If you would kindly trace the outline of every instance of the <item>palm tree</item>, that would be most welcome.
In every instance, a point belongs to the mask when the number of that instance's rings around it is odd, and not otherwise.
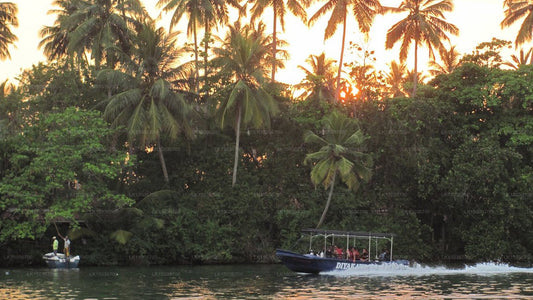
[[[396,62],[397,61],[393,61],[389,64],[390,72],[385,76],[386,83],[389,88],[388,96],[393,98],[398,97],[405,97],[407,94],[403,86],[405,82],[408,77],[406,76],[407,72],[407,68],[406,68],[405,64]]]
[[[301,65],[297,67],[306,73],[303,81],[295,86],[295,88],[304,90],[304,92],[301,96],[304,100],[329,101],[334,98],[335,86],[335,79],[334,60],[327,59],[324,52],[319,55],[310,55],[305,62],[310,66],[310,70]]]
[[[114,127],[125,126],[128,134],[128,140],[132,146],[138,146],[143,148],[156,145],[165,181],[169,182],[168,173],[160,137],[164,134],[175,140],[182,132],[190,136],[191,130],[187,117],[190,109],[185,102],[182,95],[174,91],[170,83],[175,77],[175,71],[172,67],[182,54],[183,50],[175,47],[177,33],[167,34],[163,28],[154,29],[156,25],[152,22],[144,25],[142,29],[137,36],[131,62],[127,66],[131,72],[108,69],[99,72],[98,77],[100,81],[107,81],[114,85],[120,85],[124,87],[123,91],[111,97],[104,111],[104,118],[112,123]]]
[[[238,13],[243,15],[244,11],[237,0],[208,0],[207,7],[204,5],[205,10],[204,11],[204,51],[203,55],[204,61],[204,86],[206,90],[206,97],[210,96],[209,95],[209,65],[208,61],[209,55],[209,45],[211,37],[211,32],[212,28],[217,28],[222,25],[227,25],[229,17],[228,7],[230,6],[235,8],[240,12]],[[198,65],[196,62],[196,68]]]
[[[333,36],[336,31],[339,24],[342,24],[343,28],[340,57],[338,66],[335,101],[338,101],[341,84],[341,75],[343,63],[346,34],[347,17],[350,6],[352,10],[361,32],[367,34],[369,31],[375,16],[383,10],[379,0],[328,0],[309,20],[310,25],[314,24],[319,18],[331,10],[332,12],[326,28],[324,38],[325,40]]]
[[[533,32],[533,4],[528,0],[505,0],[503,5],[507,7],[504,13],[504,18],[500,25],[501,25],[502,29],[510,26],[516,22],[520,19],[525,18],[520,28],[515,41],[515,46],[523,44],[531,40]]]
[[[430,61],[429,65],[431,68],[429,72],[432,76],[436,76],[442,74],[447,74],[451,73],[461,64],[460,57],[460,53],[455,48],[455,46],[453,46],[448,50],[442,46],[439,50],[439,55],[442,63],[440,64],[434,60]]]
[[[157,5],[165,12],[173,11],[170,25],[170,29],[177,25],[184,15],[188,15],[187,35],[193,36],[195,63],[195,92],[198,93],[199,71],[198,29],[204,26],[205,32],[205,63],[207,60],[207,51],[209,36],[209,31],[214,24],[216,26],[226,24],[228,19],[227,5],[241,9],[237,0],[230,0],[226,1],[222,0],[158,0]],[[205,77],[207,78],[207,69]],[[207,63],[205,67],[207,68]]]
[[[417,82],[416,83],[417,85],[427,80],[427,75],[424,73],[420,72],[417,74],[414,73],[414,70],[408,70],[406,74],[406,79],[413,78],[417,78]],[[410,98],[415,96],[414,92],[416,91],[412,88],[412,85],[414,85],[414,82],[407,79],[404,83],[404,89]]]
[[[179,23],[184,14],[188,14],[189,18],[187,28],[187,33],[189,36],[192,34],[194,42],[195,68],[195,93],[198,93],[199,66],[198,51],[198,35],[197,31],[199,26],[203,23],[204,18],[202,4],[208,4],[210,1],[196,0],[159,0],[157,4],[158,7],[163,7],[163,11],[166,12],[173,10],[174,11],[171,19],[170,30],[172,31],[173,27]]]
[[[337,112],[334,112],[324,118],[325,131],[325,135],[321,137],[311,131],[305,132],[304,139],[306,143],[315,143],[322,146],[319,151],[307,154],[303,164],[314,162],[311,174],[311,179],[314,185],[323,185],[325,189],[329,188],[329,193],[325,208],[317,225],[317,229],[322,225],[330,205],[337,176],[347,185],[350,190],[357,191],[360,185],[360,180],[367,181],[371,178],[371,172],[369,168],[371,164],[371,160],[370,156],[358,151],[365,139],[363,133],[358,127],[356,120],[342,115]]]
[[[40,30],[39,34],[42,40],[39,43],[39,48],[43,48],[44,53],[50,61],[66,56],[69,42],[69,33],[73,31],[79,25],[81,20],[77,19],[69,19],[71,15],[75,13],[79,9],[76,0],[54,0],[53,5],[59,7],[55,9],[48,10],[48,14],[54,14],[57,16],[53,26],[45,26]]]
[[[9,2],[0,2],[0,61],[11,57],[9,51],[8,46],[18,40],[15,34],[12,33],[12,27],[18,27],[18,19],[17,17],[18,9],[16,4]]]
[[[400,60],[404,62],[411,45],[414,41],[414,50],[413,95],[415,95],[418,81],[418,70],[417,66],[418,60],[418,48],[419,44],[425,44],[429,51],[431,57],[434,57],[433,48],[439,49],[442,45],[443,40],[449,41],[446,31],[457,36],[459,31],[456,26],[445,21],[443,12],[448,12],[453,10],[453,4],[452,0],[404,0],[398,8],[386,8],[387,11],[400,13],[403,12],[408,12],[408,16],[395,24],[388,30],[386,41],[386,48],[391,49],[398,41],[402,40],[400,51]]]
[[[503,65],[505,65],[517,70],[522,66],[525,65],[533,64],[533,48],[530,48],[525,54],[523,49],[520,50],[519,56],[514,55],[516,54],[511,55],[512,62],[504,62]]]
[[[278,112],[278,105],[272,95],[264,89],[266,73],[265,65],[271,48],[271,41],[264,33],[265,25],[259,22],[257,29],[250,24],[241,28],[239,22],[234,26],[230,26],[228,34],[221,42],[221,46],[214,49],[216,56],[213,60],[213,65],[225,73],[230,75],[232,81],[227,90],[229,96],[220,103],[219,111],[222,128],[233,122],[236,139],[232,186],[236,184],[237,169],[239,158],[239,145],[241,126],[251,125],[257,128],[270,127],[270,118]]]
[[[59,13],[54,26],[43,28],[40,33],[43,39],[39,45],[44,48],[47,55],[54,58],[66,54],[70,55],[75,54],[81,57],[87,52],[91,54],[91,58],[95,60],[95,64],[98,68],[103,60],[110,67],[114,67],[123,54],[128,55],[131,47],[131,42],[133,35],[132,31],[135,27],[139,28],[142,21],[149,16],[139,0],[57,0],[55,4],[60,6],[60,10],[52,10],[51,13]]]
[[[277,30],[278,18],[281,25],[282,31],[285,31],[285,16],[288,9],[294,16],[295,16],[300,18],[303,22],[307,22],[307,14],[305,10],[310,4],[311,0],[286,0],[288,1],[280,0],[248,0],[254,2],[254,4],[250,11],[252,11],[251,22],[255,22],[256,19],[261,17],[267,7],[272,7],[273,13],[273,32],[272,65],[272,70],[271,81],[275,83],[275,74],[278,66],[276,63],[277,41]]]

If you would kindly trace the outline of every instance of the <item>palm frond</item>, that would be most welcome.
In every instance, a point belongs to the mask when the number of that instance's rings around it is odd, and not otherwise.
[[[133,89],[127,90],[116,95],[112,97],[105,109],[103,116],[106,120],[110,121],[115,118],[121,112],[128,110],[133,110],[133,108],[137,106],[142,96],[142,90],[135,88]]]
[[[317,143],[324,146],[318,151],[307,154],[303,163],[316,162],[311,171],[311,180],[315,185],[322,184],[325,188],[330,187],[336,174],[340,174],[341,180],[347,184],[350,189],[356,190],[359,185],[359,178],[369,179],[370,170],[365,165],[370,166],[371,162],[368,157],[370,156],[354,150],[364,142],[364,136],[361,130],[357,129],[356,121],[334,111],[323,120],[328,132],[323,138],[314,133],[307,131],[304,135],[304,139],[306,143]]]
[[[130,240],[133,235],[133,233],[129,231],[120,229],[111,233],[111,238],[118,242],[120,244],[124,245]]]
[[[312,132],[312,131],[309,130],[304,133],[304,141],[307,143],[314,143],[318,144],[327,145],[328,143],[328,142],[319,136]]]
[[[520,28],[517,36],[515,41],[515,45],[520,45],[525,43],[526,42],[531,41],[533,32],[532,33],[533,27],[533,8],[532,8],[529,13],[524,20]]]

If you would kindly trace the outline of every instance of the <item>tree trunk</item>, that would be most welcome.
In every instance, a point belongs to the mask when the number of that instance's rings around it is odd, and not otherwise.
[[[237,170],[239,158],[239,150],[240,136],[241,116],[242,113],[240,104],[238,104],[237,111],[237,116],[235,132],[236,134],[235,152],[234,163],[233,174],[232,183],[232,187],[234,187],[236,183],[237,175]]]
[[[418,42],[416,40],[415,42],[415,50],[414,57],[415,61],[413,79],[413,93],[412,97],[415,97],[416,95],[417,86],[418,80],[417,61]]]
[[[164,177],[165,182],[169,184],[169,180],[166,164],[164,157],[163,152],[161,145],[160,138],[158,138],[157,143],[158,153],[162,169]]]
[[[331,202],[333,192],[335,183],[336,175],[336,171],[335,174],[333,176],[329,193],[328,198],[326,205],[322,214],[319,222],[316,227],[317,230],[323,223]]]
[[[206,19],[205,26],[205,31],[204,52],[205,50],[204,57],[204,85],[206,93],[205,96],[206,98],[209,97],[209,91],[208,86],[209,88],[208,75],[208,51],[210,34],[209,31],[209,23]]]
[[[193,22],[193,34],[194,38],[195,56],[195,84],[194,82],[195,93],[198,94],[199,92],[199,69],[198,48],[197,33],[196,26],[196,22]]]
[[[273,42],[272,57],[273,61],[272,62],[272,68],[271,83],[275,82],[276,64],[277,41],[277,23],[276,0],[274,0],[273,3]]]
[[[337,83],[335,97],[335,103],[337,103],[339,99],[340,89],[341,73],[343,61],[344,52],[345,44],[346,32],[347,12],[345,12],[343,19],[343,32],[342,39],[341,52],[339,62],[337,78]]]

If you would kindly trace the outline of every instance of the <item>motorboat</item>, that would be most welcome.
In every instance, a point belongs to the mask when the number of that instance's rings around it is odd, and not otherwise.
[[[390,264],[409,265],[409,261],[401,259],[393,259],[393,242],[394,234],[386,233],[356,232],[333,230],[311,229],[302,229],[302,237],[309,236],[309,241],[307,253],[300,253],[292,251],[280,249],[276,250],[276,255],[286,267],[295,272],[316,274],[338,270],[348,270],[363,265],[377,265]],[[366,249],[364,257],[358,257],[351,252],[343,249],[353,249],[362,248],[361,245]],[[383,246],[383,244],[388,244],[387,251],[379,250],[378,246]],[[327,251],[333,248],[337,250]],[[318,251],[313,249],[321,249]]]
[[[67,257],[65,254],[61,253],[53,254],[55,253],[51,252],[44,255],[43,254],[43,258],[49,268],[78,268],[79,260],[80,262],[80,257],[78,256],[71,256]]]

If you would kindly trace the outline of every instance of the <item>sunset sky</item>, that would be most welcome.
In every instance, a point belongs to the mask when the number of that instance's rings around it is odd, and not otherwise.
[[[490,41],[493,37],[513,41],[518,31],[518,27],[522,20],[513,26],[504,30],[499,27],[503,17],[503,0],[461,0],[454,1],[455,7],[454,11],[446,14],[446,20],[459,28],[461,34],[457,37],[451,36],[451,43],[462,53],[471,53],[475,46],[482,42]],[[24,69],[30,68],[34,64],[45,60],[42,51],[38,49],[39,37],[38,32],[44,25],[52,25],[56,16],[46,14],[53,7],[52,0],[10,0],[18,5],[19,28],[13,29],[19,40],[10,48],[11,60],[0,61],[0,83],[9,78],[12,83],[15,77]],[[317,55],[324,51],[328,57],[337,60],[340,54],[341,28],[339,27],[337,34],[326,41],[323,40],[324,31],[329,14],[311,28],[307,28],[303,23],[291,15],[286,16],[286,27],[283,33],[278,25],[278,35],[289,43],[288,50],[291,57],[286,63],[286,69],[278,71],[277,80],[292,84],[300,82],[303,78],[303,73],[297,69],[297,65],[305,65],[305,59],[312,54]],[[387,70],[387,64],[393,60],[398,60],[398,47],[389,51],[385,51],[385,38],[388,28],[406,16],[401,14],[389,14],[384,16],[378,16],[374,22],[366,48],[375,51],[377,60],[377,68]],[[347,40],[360,44],[364,44],[364,40],[357,28],[353,18],[348,21]],[[160,11],[155,5],[158,0],[143,0],[145,5],[152,17],[157,17]],[[424,70],[428,57],[427,49],[419,49],[419,70]],[[398,6],[402,0],[382,0],[381,4],[389,6]],[[169,17],[164,15],[160,25],[168,29]],[[266,13],[263,18],[266,24],[271,25],[271,13]],[[410,56],[406,62],[409,69],[413,68],[413,60]],[[310,17],[319,6],[315,5],[307,11]],[[353,61],[348,50],[345,54],[345,62]],[[179,30],[185,33],[185,27],[179,26]],[[520,50],[514,49],[509,53],[516,53]],[[522,47],[531,48],[530,44]],[[183,40],[186,34],[182,34]]]

